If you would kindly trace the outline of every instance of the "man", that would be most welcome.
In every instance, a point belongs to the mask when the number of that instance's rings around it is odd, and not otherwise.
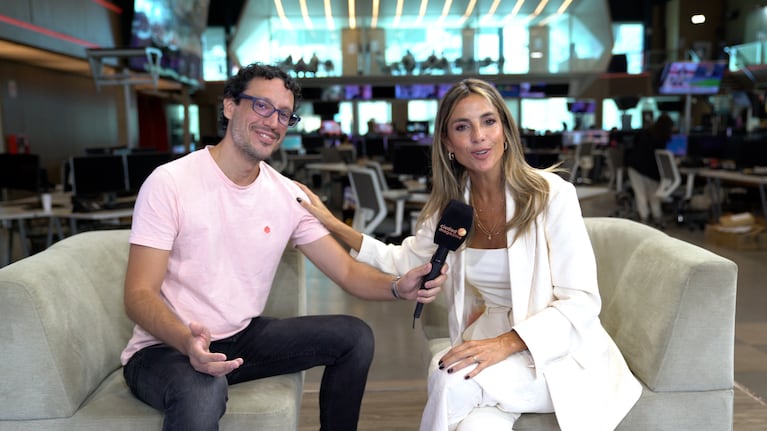
[[[430,303],[440,289],[418,290],[422,277],[430,271],[429,263],[410,270],[400,279],[356,262],[296,200],[307,197],[295,184],[264,163],[279,146],[288,128],[301,120],[294,112],[300,95],[298,84],[277,67],[254,64],[244,68],[227,82],[224,92],[222,118],[227,132],[219,144],[195,152],[158,168],[143,185],[135,205],[125,289],[125,310],[136,323],[134,333],[122,355],[125,378],[133,393],[141,400],[165,413],[164,430],[215,430],[226,408],[228,384],[303,370],[320,365],[326,366],[320,393],[321,406],[320,421],[323,430],[356,430],[362,396],[373,353],[372,331],[362,320],[348,316],[308,316],[279,320],[261,316],[284,246],[291,241],[327,276],[351,294],[371,300],[411,299]],[[444,273],[425,285],[429,288],[439,287],[446,279]]]

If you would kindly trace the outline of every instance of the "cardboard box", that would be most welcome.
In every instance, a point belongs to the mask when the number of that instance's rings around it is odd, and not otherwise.
[[[742,232],[735,232],[728,230],[720,224],[710,224],[705,227],[704,238],[706,243],[713,245],[720,246],[736,250],[763,250],[767,249],[767,229],[761,224],[755,224]]]

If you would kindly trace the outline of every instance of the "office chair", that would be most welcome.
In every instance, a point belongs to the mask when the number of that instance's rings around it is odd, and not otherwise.
[[[682,187],[682,178],[674,154],[666,149],[656,149],[655,156],[660,175],[659,187],[656,191],[656,196],[671,204],[674,218],[678,224],[683,224],[692,229],[704,227],[709,218],[710,203],[709,199],[696,199],[693,206],[693,188],[691,184]]]
[[[594,142],[582,142],[575,146],[575,153],[573,157],[573,164],[570,176],[570,182],[575,183],[579,181],[586,183],[590,182],[587,175],[593,166],[593,156]]]
[[[385,237],[393,232],[392,226],[385,226],[383,223],[388,214],[388,210],[384,198],[382,189],[379,182],[378,176],[374,170],[369,168],[357,166],[350,166],[348,170],[348,176],[354,197],[356,206],[354,216],[352,222],[352,227],[356,230],[363,233],[379,237]]]
[[[399,236],[403,234],[405,206],[406,202],[410,195],[408,188],[400,188],[392,189],[388,183],[381,162],[369,160],[365,162],[365,166],[372,169],[376,172],[382,190],[382,194],[385,200],[389,203],[394,203],[393,211],[395,215],[395,228],[391,235],[394,236]]]

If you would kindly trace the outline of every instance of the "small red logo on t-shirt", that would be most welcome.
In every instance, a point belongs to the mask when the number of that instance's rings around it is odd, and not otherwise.
[[[265,226],[264,228],[264,232],[267,234],[269,234],[271,230],[269,226]]]

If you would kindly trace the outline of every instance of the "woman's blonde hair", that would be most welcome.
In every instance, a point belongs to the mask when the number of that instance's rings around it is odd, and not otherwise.
[[[548,183],[537,171],[526,162],[518,128],[503,98],[493,84],[474,78],[469,78],[454,84],[440,101],[435,122],[431,157],[433,185],[430,197],[421,212],[418,222],[419,224],[436,214],[440,214],[452,198],[463,202],[468,178],[466,168],[450,158],[444,141],[448,132],[448,122],[458,102],[473,94],[480,95],[493,105],[498,113],[504,132],[504,144],[505,148],[502,158],[505,185],[511,192],[516,210],[511,219],[506,222],[505,231],[513,227],[518,227],[516,236],[530,228],[536,217],[544,210],[549,191]]]

